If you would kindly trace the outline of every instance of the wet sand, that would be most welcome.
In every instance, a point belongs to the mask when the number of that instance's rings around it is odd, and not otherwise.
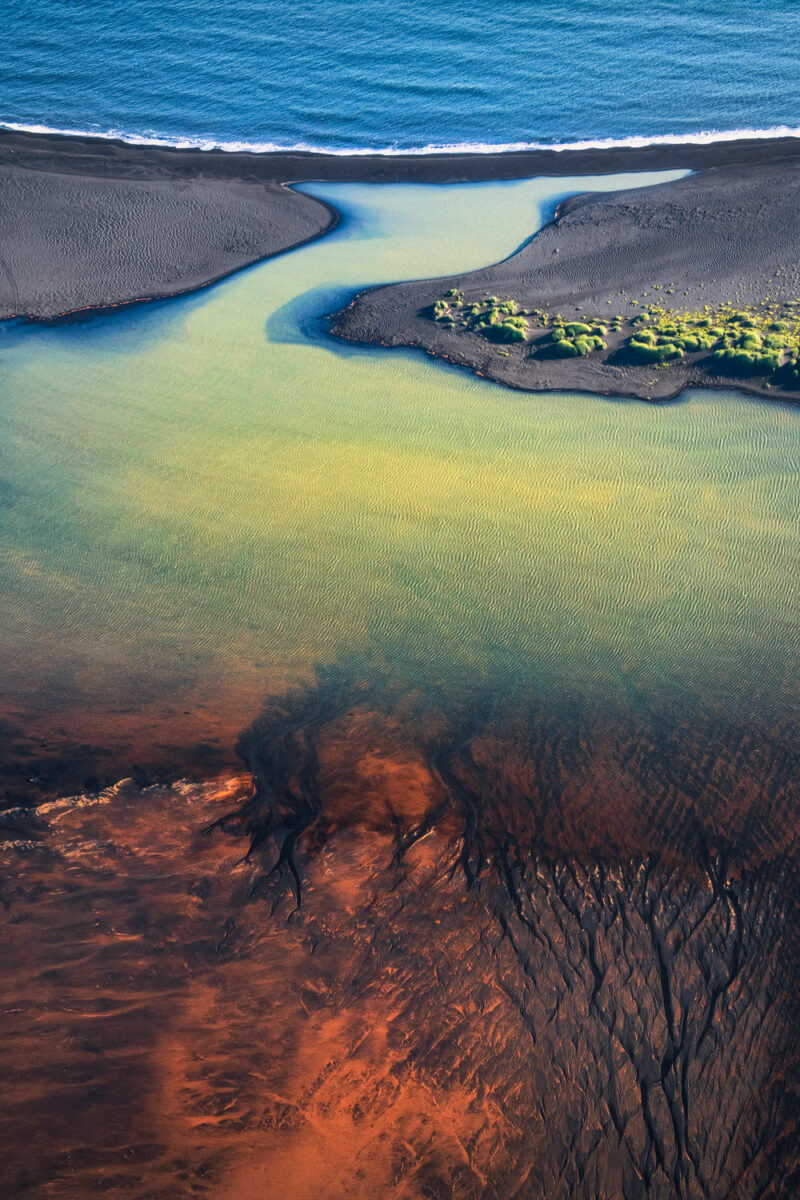
[[[800,163],[776,159],[770,163],[714,165],[690,177],[643,189],[574,197],[561,205],[554,219],[517,253],[504,262],[456,277],[392,285],[363,292],[334,320],[333,333],[350,340],[383,345],[419,347],[434,356],[461,364],[508,386],[533,391],[579,391],[656,400],[672,398],[691,386],[734,387],[765,396],[800,399],[800,383],[752,378],[724,371],[707,351],[661,368],[627,361],[624,345],[632,330],[627,323],[652,302],[681,313],[729,303],[738,307],[800,299],[800,226],[797,203]],[[557,358],[551,351],[548,330],[535,331],[533,342],[499,345],[457,326],[451,330],[430,319],[430,307],[453,287],[462,290],[466,307],[488,295],[514,300],[523,311],[538,309],[572,320],[623,317],[622,332],[606,334],[607,350],[580,358]]]
[[[381,182],[450,182],[599,173],[681,167],[728,171],[727,179],[735,179],[740,165],[758,173],[768,198],[774,173],[800,161],[800,142],[795,139],[562,151],[539,150],[498,154],[434,154],[422,156],[345,156],[296,153],[254,154],[138,146],[101,139],[0,131],[0,182],[2,198],[0,233],[0,317],[21,316],[52,318],[76,310],[166,296],[202,286],[241,267],[321,235],[335,223],[336,216],[329,207],[283,186],[287,183],[314,180]],[[639,279],[630,263],[616,274],[620,286],[633,287]]]
[[[240,750],[255,775],[141,790],[130,780],[100,795],[7,815],[0,921],[11,967],[2,974],[4,1107],[0,1128],[8,1193],[71,1200],[99,1194],[142,1200],[182,1197],[255,1200],[277,1189],[294,1200],[496,1198],[674,1200],[777,1199],[794,1193],[798,1180],[798,798],[789,743],[797,733],[677,721],[667,712],[650,726],[527,705],[509,712],[456,709],[373,679],[333,670],[316,687],[276,702],[243,737]]]

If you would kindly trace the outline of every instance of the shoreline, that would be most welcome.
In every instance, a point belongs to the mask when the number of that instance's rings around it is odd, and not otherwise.
[[[80,141],[35,135],[4,135],[0,130],[0,184],[3,194],[0,221],[0,319],[56,321],[83,313],[165,299],[202,289],[250,265],[310,242],[334,229],[340,214],[326,202],[293,190],[278,174],[255,178],[244,172],[214,175],[174,163],[170,155],[164,163],[130,154],[115,158],[119,146],[109,143],[93,148],[111,152],[96,154]]]
[[[490,370],[480,369],[472,363],[454,355],[432,349],[418,342],[378,342],[364,341],[337,331],[332,336],[355,345],[377,345],[386,350],[402,350],[418,352],[448,368],[463,370],[492,384],[516,393],[545,396],[570,394],[580,397],[598,397],[604,400],[634,401],[647,403],[654,407],[683,402],[685,393],[697,390],[712,392],[739,392],[752,399],[762,400],[772,404],[783,403],[794,408],[800,401],[800,390],[796,393],[777,388],[765,389],[743,378],[717,378],[700,372],[675,384],[673,390],[660,391],[655,395],[632,390],[624,391],[624,382],[614,389],[586,383],[580,383],[530,387],[509,377],[505,379],[500,372],[495,374]],[[339,313],[331,316],[331,320],[338,319]],[[366,293],[359,293],[355,300]]]
[[[341,217],[332,205],[294,190],[292,184],[316,181],[454,183],[509,180],[536,175],[558,177],[666,168],[694,170],[691,186],[719,205],[729,190],[756,181],[748,202],[768,203],[778,178],[800,182],[800,138],[783,137],[575,149],[382,155],[204,150],[0,129],[0,179],[4,186],[3,228],[0,237],[0,318],[57,321],[82,313],[170,298],[207,287],[245,267],[314,240],[335,228]],[[362,291],[333,320],[331,334],[364,344],[414,347],[517,389],[533,391],[573,391],[658,400],[673,399],[690,386],[732,388],[766,397],[800,398],[800,393],[772,390],[745,378],[714,378],[693,362],[659,372],[620,364],[601,372],[595,360],[548,361],[538,373],[510,371],[512,357],[476,338],[459,339],[406,312],[401,322],[385,310],[375,324],[375,297],[420,293],[432,282],[501,290],[507,270],[539,249],[554,231],[571,234],[574,266],[580,266],[580,235],[574,218],[604,203],[590,195],[575,197],[560,206],[553,220],[506,262],[445,281],[417,281]],[[608,294],[633,292],[655,268],[644,250],[606,270]],[[672,197],[684,181],[647,188],[650,196]],[[588,294],[577,273],[572,280],[581,303]],[[795,252],[786,245],[786,262],[800,260],[800,237]],[[732,242],[741,241],[741,221],[733,220]],[[780,226],[787,242],[792,242],[792,220]],[[566,304],[577,298],[562,287],[558,299]],[[563,241],[555,251],[565,265]]]
[[[114,309],[145,305],[189,295],[204,290],[222,282],[241,271],[284,253],[298,249],[332,232],[341,222],[341,214],[325,200],[315,197],[305,197],[328,213],[328,223],[310,232],[298,240],[288,240],[286,244],[266,248],[263,253],[226,267],[215,274],[209,274],[201,279],[151,290],[145,295],[89,303],[75,307],[41,314],[24,312],[3,313],[0,301],[0,322],[17,320],[28,323],[56,326],[84,315],[98,314]],[[294,192],[292,184],[277,184],[289,195],[305,195]],[[0,255],[0,284],[2,284],[5,264]]]
[[[655,142],[640,146],[618,145],[572,149],[542,149],[487,151],[434,151],[422,153],[326,153],[308,150],[235,151],[127,142],[107,137],[17,131],[0,127],[0,171],[11,166],[44,172],[106,178],[112,175],[143,179],[171,179],[236,180],[242,182],[410,182],[443,183],[506,180],[542,175],[562,176],[679,168],[698,170],[735,165],[769,165],[789,161],[800,162],[800,136],[757,137],[715,141]]]

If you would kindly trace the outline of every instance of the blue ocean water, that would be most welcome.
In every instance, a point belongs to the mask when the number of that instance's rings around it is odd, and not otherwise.
[[[682,137],[692,134],[800,128],[800,91],[797,87],[800,6],[796,0],[716,0],[649,0],[648,4],[603,5],[594,0],[510,0],[498,5],[437,4],[426,0],[323,0],[235,0],[40,0],[5,7],[0,58],[0,123],[201,144],[266,149],[293,146],[331,150],[422,149],[438,146],[480,147]]]

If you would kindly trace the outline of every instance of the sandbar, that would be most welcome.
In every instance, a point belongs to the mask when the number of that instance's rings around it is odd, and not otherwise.
[[[800,139],[785,138],[572,150],[540,150],[493,153],[402,155],[226,152],[133,144],[109,139],[0,130],[0,319],[14,316],[53,320],[76,311],[160,298],[202,287],[242,267],[321,236],[335,226],[338,216],[330,206],[287,187],[291,183],[314,181],[449,183],[522,178],[538,175],[563,176],[686,167],[701,173],[689,187],[698,192],[698,203],[725,207],[725,237],[736,252],[728,277],[763,279],[757,255],[766,245],[786,267],[796,260],[797,231],[786,217],[785,199],[800,166]],[[338,332],[363,340],[421,345],[437,354],[448,350],[438,339],[428,344],[429,330],[408,316],[403,292],[393,292],[376,325],[372,318],[379,293],[373,292],[339,323]],[[565,206],[557,222],[534,240],[541,247],[557,233],[561,239],[559,269],[569,268],[561,281],[552,276],[543,282],[553,297],[587,293],[588,282],[579,272],[591,266],[595,235],[587,252],[580,247],[593,219],[586,207]],[[654,273],[649,243],[638,252],[629,237],[624,256],[605,255],[605,286],[632,293]],[[635,219],[606,196],[603,214],[613,243]],[[497,358],[475,366],[517,386],[548,386],[548,379],[512,379]],[[505,267],[509,281],[529,271],[534,245]],[[612,372],[608,378],[582,379],[581,386],[604,391],[621,382]],[[688,264],[714,266],[696,258],[696,221],[684,248]],[[741,193],[737,204],[727,204],[731,185]],[[564,386],[560,376],[552,375],[551,386]],[[668,192],[652,192],[648,205]],[[768,228],[776,213],[781,227]],[[599,294],[602,278],[590,286]]]

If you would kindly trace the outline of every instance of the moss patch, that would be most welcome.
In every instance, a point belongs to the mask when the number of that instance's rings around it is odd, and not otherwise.
[[[535,308],[526,312],[515,297],[486,296],[466,301],[463,292],[454,287],[424,311],[432,320],[453,331],[476,334],[494,343],[534,343],[531,353],[561,357],[603,356],[609,349],[607,339],[611,335],[613,351],[621,350],[630,362],[664,367],[692,356],[712,370],[731,375],[763,376],[791,383],[800,378],[800,299],[780,304],[768,301],[745,308],[731,304],[687,310],[669,309],[656,301],[646,305],[632,317],[607,313],[601,318],[585,311],[578,319],[568,320],[561,314]],[[671,294],[671,288],[653,284],[653,291]]]

